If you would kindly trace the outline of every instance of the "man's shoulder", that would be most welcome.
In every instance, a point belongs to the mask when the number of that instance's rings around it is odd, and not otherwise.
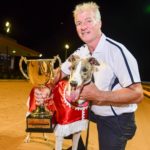
[[[89,53],[88,49],[86,44],[81,45],[79,48],[76,49],[78,50],[74,51],[74,54],[79,55],[81,58],[83,54],[84,55],[85,55]]]
[[[120,47],[121,48],[125,47],[124,44],[123,45],[120,41],[119,43],[118,41],[108,37],[106,37],[106,39],[107,43],[111,46]]]

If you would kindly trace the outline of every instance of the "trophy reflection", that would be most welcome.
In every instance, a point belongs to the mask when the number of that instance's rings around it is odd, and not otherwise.
[[[45,86],[46,84],[50,84],[53,85],[55,76],[54,69],[55,64],[58,62],[59,68],[61,64],[61,61],[58,55],[51,59],[30,59],[30,60],[25,57],[21,57],[20,61],[19,62],[19,67],[21,72],[25,78],[30,80],[34,87],[34,93],[39,94],[34,96],[36,97],[37,96],[38,98],[35,103],[36,103],[36,108],[35,110],[31,112],[30,116],[33,118],[51,118],[49,117],[53,115],[49,112],[51,111],[46,110],[45,105],[45,100],[48,99],[51,94],[51,89]],[[27,71],[25,72],[23,68],[23,61],[26,65]]]

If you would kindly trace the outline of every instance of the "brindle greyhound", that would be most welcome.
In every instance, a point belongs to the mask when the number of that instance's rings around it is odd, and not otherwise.
[[[80,107],[85,106],[84,104],[86,101],[80,98],[80,93],[83,87],[84,86],[89,83],[90,83],[92,79],[92,75],[95,70],[96,72],[97,67],[100,65],[98,61],[94,58],[93,57],[85,58],[80,58],[79,56],[75,55],[71,55],[68,60],[71,64],[70,69],[71,73],[69,79],[67,83],[64,87],[56,88],[57,92],[56,97],[54,94],[54,103],[56,98],[57,103],[55,104],[57,110],[58,102],[61,98],[62,96],[64,100],[63,106],[65,102],[67,105],[63,111],[63,114],[61,111],[61,119],[64,115],[66,118],[65,112],[65,110],[67,114],[69,112],[74,114],[69,114],[69,116],[72,120],[72,116],[76,116],[79,118],[76,113],[74,110],[74,112],[69,109],[75,109],[80,110],[79,106]],[[69,135],[73,133],[73,137],[72,150],[77,150],[79,140],[80,136],[82,130],[87,129],[88,123],[87,118],[83,118],[80,120],[73,118],[75,121],[70,123],[62,124],[61,125],[62,121],[59,125],[59,120],[56,127],[54,133],[55,131],[56,139],[55,150],[62,150],[62,144],[64,137]],[[61,91],[59,90],[63,88],[64,88],[63,93],[65,93],[60,96],[58,95],[61,94],[57,91]],[[78,107],[77,108],[75,107],[74,103],[79,103],[75,105]],[[58,116],[59,114],[59,107],[58,109]],[[60,101],[59,105],[61,103]],[[70,108],[68,108],[69,105]],[[86,109],[84,108],[83,108],[84,110]],[[86,121],[86,122],[84,121],[85,119]],[[81,125],[81,129],[80,127]]]

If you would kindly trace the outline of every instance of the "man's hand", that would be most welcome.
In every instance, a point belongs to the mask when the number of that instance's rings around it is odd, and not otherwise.
[[[44,104],[44,100],[45,101],[50,97],[51,91],[48,87],[37,87],[39,88],[35,88],[34,91],[34,96],[36,101],[36,105],[39,105],[37,106],[42,105]]]
[[[94,101],[92,100],[96,100],[97,93],[101,92],[100,91],[95,85],[92,81],[90,84],[84,86],[80,94],[80,97],[82,97],[82,99]]]

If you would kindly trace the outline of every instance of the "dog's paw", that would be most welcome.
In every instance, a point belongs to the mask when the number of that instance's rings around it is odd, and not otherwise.
[[[27,136],[24,140],[24,143],[29,143],[30,142],[30,138],[28,137]]]

